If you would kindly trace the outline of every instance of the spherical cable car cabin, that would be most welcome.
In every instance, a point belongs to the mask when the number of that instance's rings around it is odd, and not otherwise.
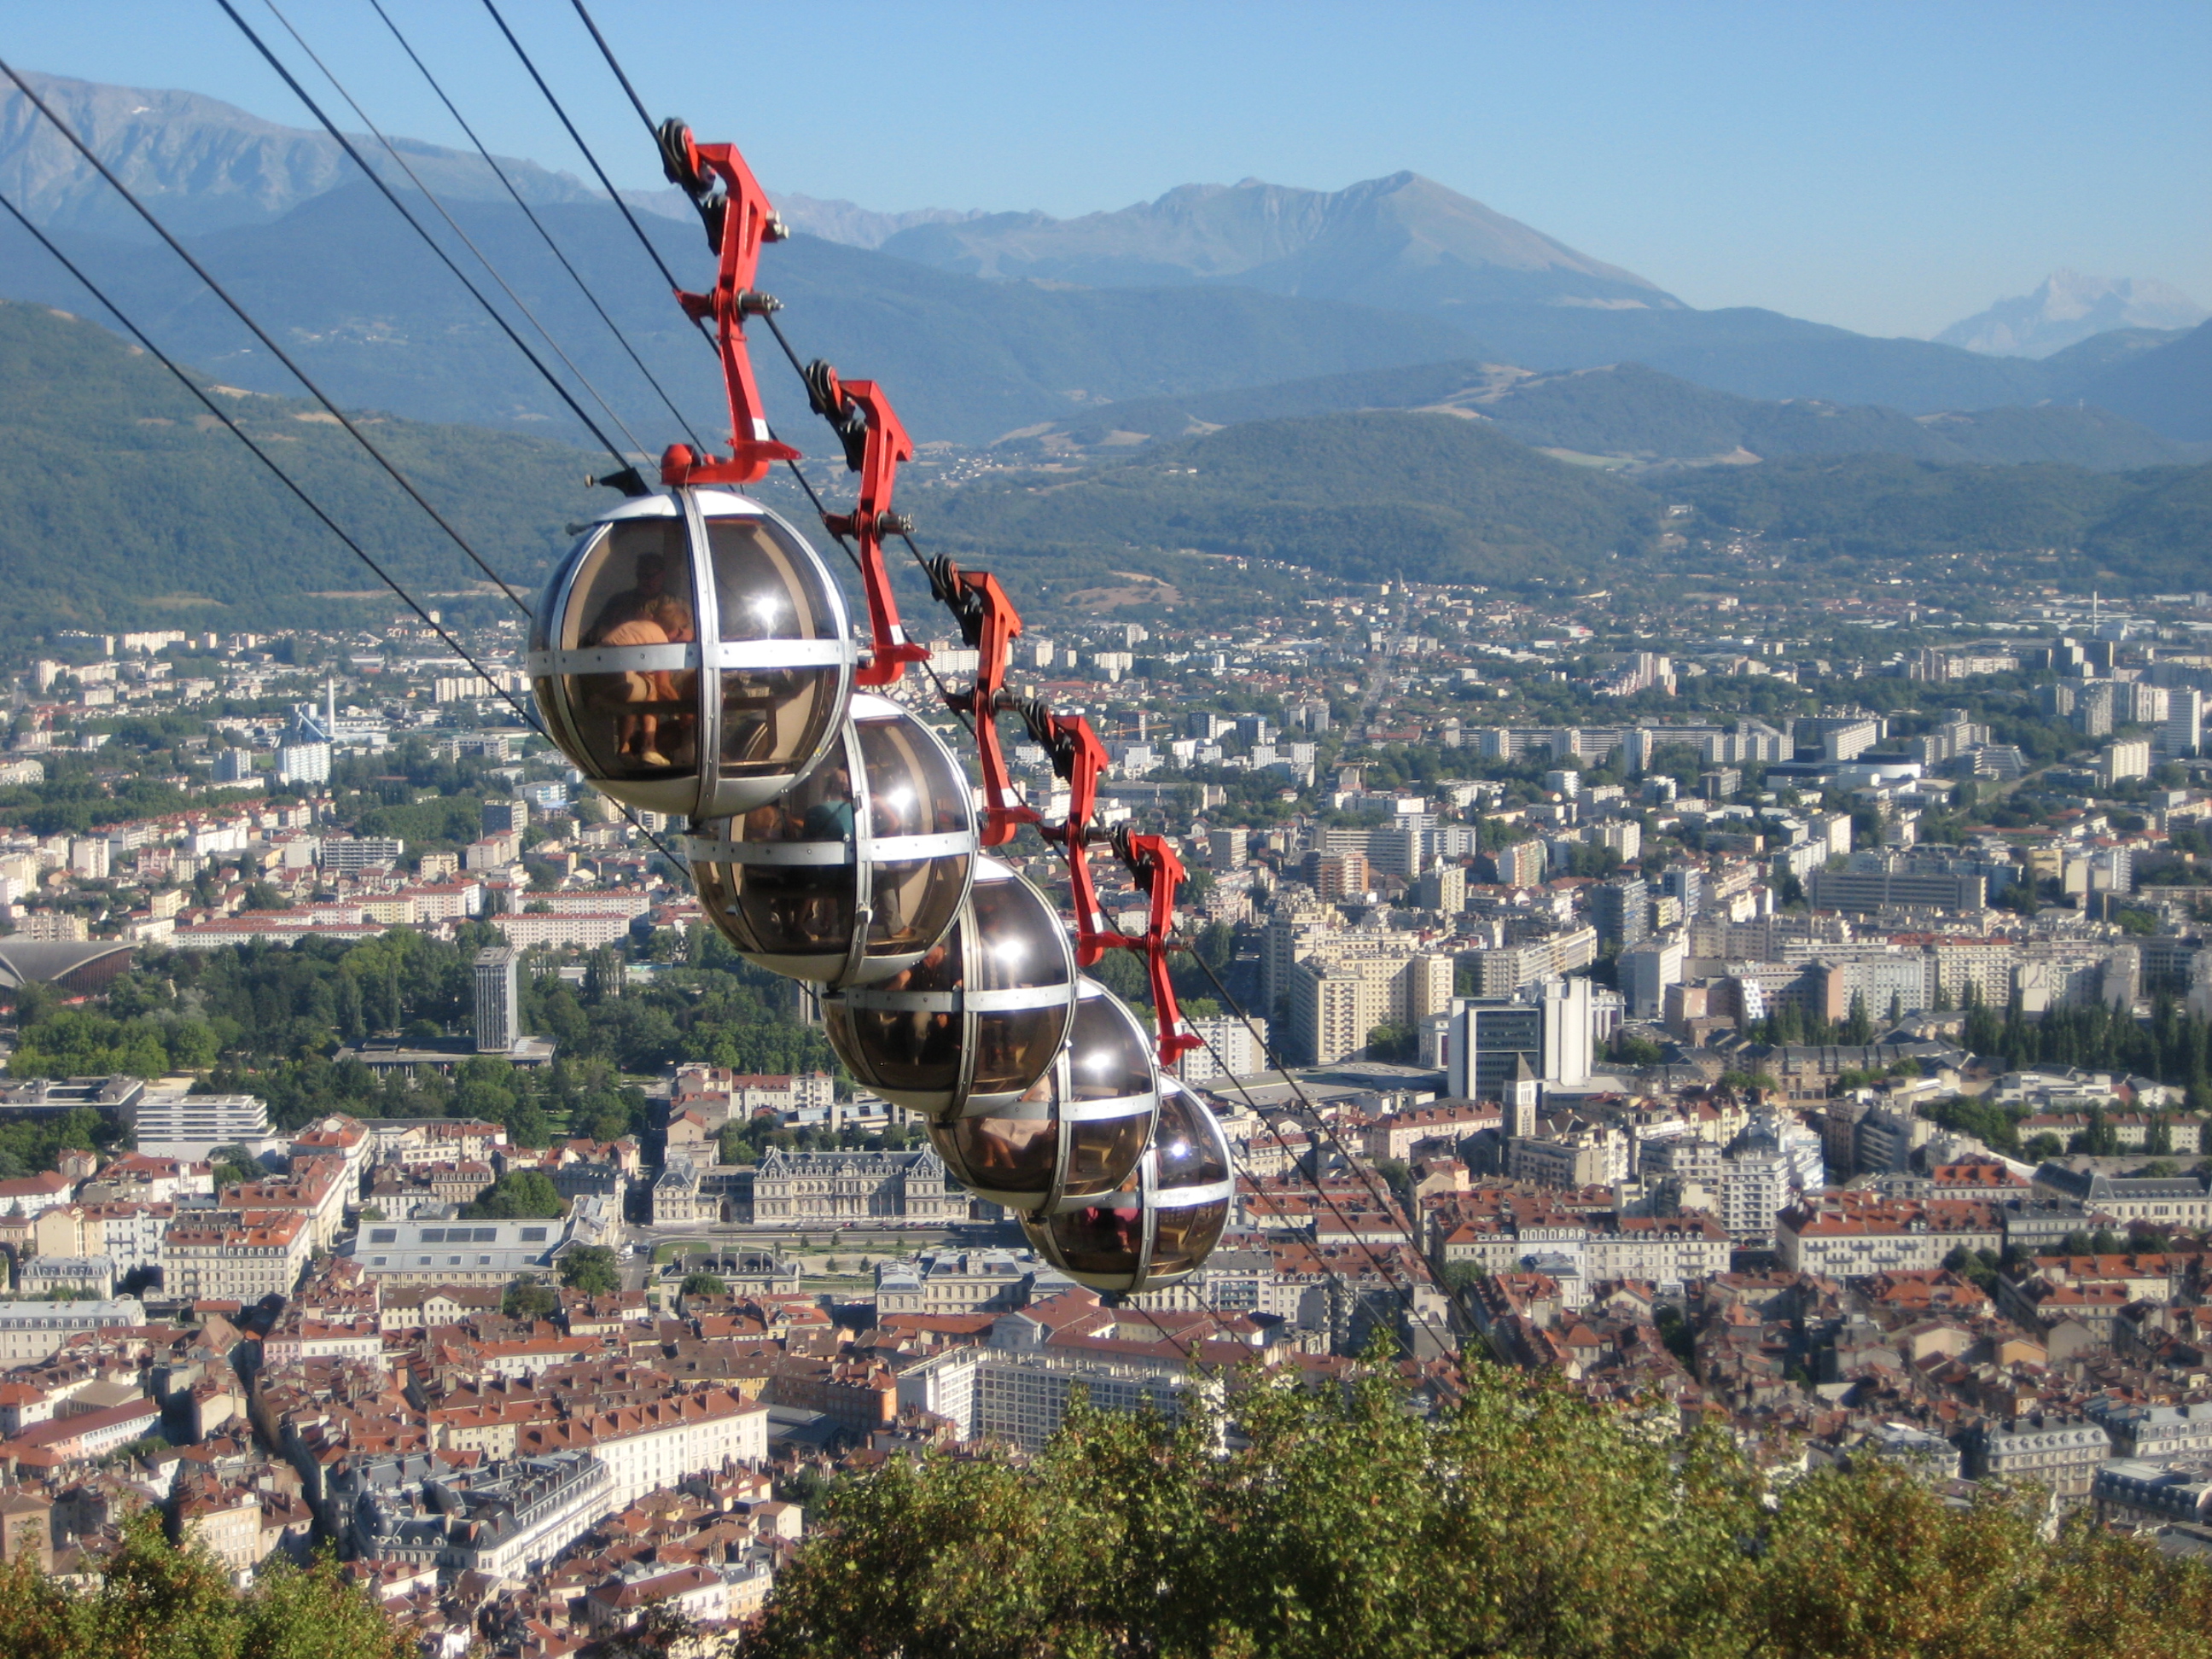
[[[963,1109],[930,1122],[931,1140],[954,1176],[978,1196],[1017,1212],[1048,1213],[1092,1201],[1121,1188],[1148,1145],[1158,1105],[1159,1080],[1148,1035],[1130,1009],[1102,985],[1085,978],[1066,1044],[1046,1075],[1016,1100],[980,1103],[972,1098]]]
[[[980,855],[974,862],[973,887],[953,927],[917,961],[881,983],[832,990],[823,1000],[829,1042],[858,1081],[898,1104],[937,1118],[968,1107],[1015,1101],[1047,1074],[1066,1039],[1075,1005],[1077,981],[1071,942],[1057,915],[1036,890],[1006,864]]]
[[[787,793],[750,812],[711,823],[685,844],[695,882],[708,917],[749,962],[791,978],[838,985],[878,983],[915,966],[951,927],[968,893],[977,848],[974,805],[967,780],[951,754],[924,723],[886,698],[862,693],[852,698],[849,716],[825,759]]]
[[[1118,1191],[1052,1215],[1020,1214],[1018,1218],[1034,1249],[1077,1282],[1104,1292],[1137,1293],[1181,1279],[1202,1265],[1224,1231],[1234,1191],[1231,1156],[1225,1137],[1214,1116],[1181,1081],[1164,1079],[1151,1146]]]
[[[748,812],[787,791],[833,744],[846,712],[856,658],[841,592],[817,553],[788,524],[753,501],[727,490],[690,488],[628,500],[592,523],[549,582],[533,617],[528,666],[539,709],[551,738],[595,786],[624,805],[702,819]]]

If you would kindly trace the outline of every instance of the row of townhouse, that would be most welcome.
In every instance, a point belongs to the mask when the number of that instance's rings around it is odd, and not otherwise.
[[[607,1500],[610,1511],[619,1511],[647,1492],[677,1485],[688,1475],[720,1468],[726,1463],[757,1464],[766,1457],[769,1408],[728,1389],[712,1389],[555,1424],[535,1425],[517,1431],[516,1455],[529,1457],[573,1450],[590,1450],[607,1467],[610,1475]]]

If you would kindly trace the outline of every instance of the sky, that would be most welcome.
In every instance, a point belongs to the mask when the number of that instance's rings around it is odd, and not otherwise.
[[[1753,304],[1874,334],[1926,336],[2057,270],[2164,280],[2212,306],[2212,3],[1237,3],[842,0],[836,6],[586,0],[653,114],[681,113],[702,137],[737,141],[767,186],[891,210],[928,206],[1075,214],[1118,208],[1188,182],[1267,181],[1328,190],[1405,168],[1421,173],[1702,307]],[[191,89],[290,125],[312,121],[211,0],[0,3],[0,52],[19,67],[126,85]],[[581,158],[490,23],[481,0],[385,0],[493,149],[582,173]],[[495,0],[619,185],[660,185],[652,147],[567,0]],[[277,0],[387,131],[457,145],[464,141],[363,0]],[[257,28],[277,32],[263,0],[233,0]]]

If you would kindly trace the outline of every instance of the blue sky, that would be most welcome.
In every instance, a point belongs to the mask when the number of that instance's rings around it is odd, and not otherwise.
[[[752,0],[592,0],[648,106],[742,144],[767,185],[884,209],[935,205],[1073,214],[1118,207],[1187,182],[1246,178],[1327,189],[1408,167],[1704,306],[1759,305],[1877,334],[1923,334],[2034,284],[2052,268],[2164,279],[2212,303],[2212,5],[2105,3],[1248,4],[754,3]],[[0,27],[0,49],[17,65],[123,84],[188,88],[291,124],[308,119],[210,0],[118,0],[33,7],[18,2]],[[578,156],[472,0],[386,0],[495,148],[580,172]],[[647,141],[564,0],[501,2],[622,183],[659,183]],[[389,131],[460,141],[362,0],[279,0]],[[258,0],[239,0],[255,26],[273,25]]]

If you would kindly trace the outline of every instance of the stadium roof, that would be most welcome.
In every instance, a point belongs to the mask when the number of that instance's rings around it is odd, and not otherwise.
[[[33,981],[49,983],[78,992],[92,991],[112,980],[128,967],[135,941],[109,939],[82,941],[28,940],[9,937],[0,939],[0,989],[14,990]]]

